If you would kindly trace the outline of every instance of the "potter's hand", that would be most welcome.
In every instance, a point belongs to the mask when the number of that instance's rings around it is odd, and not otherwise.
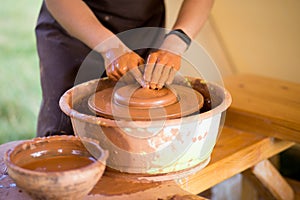
[[[181,56],[170,52],[165,50],[159,50],[155,52],[150,54],[147,60],[147,64],[146,65],[144,74],[144,78],[146,85],[144,85],[148,88],[155,89],[160,89],[166,84],[171,84],[177,71],[179,70],[181,61]]]
[[[145,69],[144,74],[145,87],[153,89],[161,89],[165,85],[171,84],[175,76],[176,72],[180,69],[181,61],[181,56],[184,52],[188,46],[182,39],[175,34],[169,34],[165,39],[162,45],[158,51],[151,53],[148,57]]]
[[[135,78],[137,82],[143,86],[144,84],[142,74],[138,67],[139,66],[145,63],[144,62],[144,61],[139,55],[132,51],[127,48],[122,47],[124,48],[115,48],[107,50],[104,55],[102,54],[105,59],[106,72],[108,77],[116,81],[117,81],[125,74],[129,71],[130,71],[131,75]]]

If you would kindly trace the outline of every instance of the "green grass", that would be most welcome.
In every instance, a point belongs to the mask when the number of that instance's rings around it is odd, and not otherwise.
[[[41,0],[35,1],[23,0],[21,1],[6,1],[1,4],[0,9],[0,89],[1,93],[0,100],[0,144],[14,140],[31,138],[35,136],[37,116],[41,99],[41,93],[39,79],[39,69],[34,32],[36,21],[41,3]]]

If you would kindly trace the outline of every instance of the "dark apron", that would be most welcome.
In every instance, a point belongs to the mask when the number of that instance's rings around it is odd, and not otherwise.
[[[48,11],[43,1],[36,28],[37,47],[40,63],[40,75],[42,91],[42,101],[38,118],[37,136],[43,136],[67,134],[74,134],[69,117],[64,114],[59,107],[58,103],[60,98],[65,91],[71,88],[76,84],[89,80],[100,77],[104,72],[103,60],[99,54],[92,56],[88,56],[89,60],[86,59],[87,55],[91,55],[91,49],[78,40],[70,36],[55,20]],[[141,27],[163,27],[165,22],[165,9],[163,0],[85,0],[87,4],[95,14],[100,22],[115,34],[128,30]],[[77,77],[78,69],[82,70],[81,65],[83,62],[88,63],[84,77]],[[130,47],[131,41],[122,41]],[[145,51],[138,52],[141,56],[145,56]]]

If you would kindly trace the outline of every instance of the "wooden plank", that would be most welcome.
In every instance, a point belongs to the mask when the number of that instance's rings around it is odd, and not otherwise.
[[[193,194],[197,194],[223,181],[228,178],[241,172],[253,166],[259,162],[289,148],[295,144],[292,142],[278,140],[249,133],[226,127],[224,127],[220,137],[212,153],[212,159],[209,165],[197,173],[186,178],[178,180],[177,183],[185,190]]]
[[[300,142],[300,84],[254,75],[247,74],[240,74],[238,75],[230,76],[224,80],[225,86],[229,91],[232,96],[233,102],[227,112],[226,125],[239,129],[259,134],[262,134],[286,140]]]
[[[257,164],[252,168],[252,173],[262,182],[265,187],[269,189],[269,191],[273,194],[276,199],[285,200],[293,200],[294,198],[294,194],[293,190],[283,177],[280,174],[274,166],[267,160],[263,160]]]

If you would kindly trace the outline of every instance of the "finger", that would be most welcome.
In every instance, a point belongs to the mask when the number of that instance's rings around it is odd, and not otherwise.
[[[118,81],[120,77],[114,70],[113,72],[112,72],[107,76],[110,78],[115,81]]]
[[[140,62],[138,67],[141,73],[144,74],[145,69],[145,65],[144,62]]]
[[[143,88],[147,87],[146,86],[143,74],[144,74],[145,68],[145,63],[144,59],[140,58],[138,66],[139,73],[140,72],[138,76],[139,77],[137,81],[138,81]]]
[[[144,70],[144,64],[145,62],[143,58],[139,57],[138,63],[139,67],[143,68]]]
[[[160,89],[164,86],[169,77],[170,72],[172,68],[169,66],[165,66],[163,70],[162,74],[157,84],[157,88]]]
[[[165,83],[166,85],[170,85],[172,83],[177,72],[178,71],[173,68],[171,68],[168,79],[167,80]]]
[[[150,83],[150,88],[152,89],[156,89],[157,85],[161,75],[162,71],[164,67],[164,65],[160,64],[156,64],[154,70],[152,74],[152,77]]]
[[[143,60],[138,60],[135,62],[130,62],[129,65],[130,70],[131,68],[130,72],[135,79],[140,85],[144,87],[144,83],[143,76],[140,70],[139,71],[139,66],[137,66],[141,63],[143,63]]]
[[[115,81],[117,81],[117,80],[112,73],[113,69],[112,71],[113,67],[111,63],[106,69],[106,73],[109,78]]]
[[[155,53],[151,53],[153,54],[150,54],[147,60],[147,61],[144,72],[144,79],[147,85],[151,80],[152,74],[155,64],[157,60],[157,54]]]
[[[111,64],[109,65],[108,70],[107,68],[108,73],[107,75],[113,79],[117,79],[116,80],[120,79],[121,75],[118,73],[118,69],[117,69],[119,64],[117,60],[115,61]]]
[[[136,67],[132,69],[131,68],[130,72],[137,82],[143,87],[144,87],[145,83],[144,84],[143,76],[141,72],[138,67]]]
[[[118,72],[118,70],[115,70],[111,72],[111,76],[114,76],[118,81],[121,77],[121,76]]]
[[[118,70],[118,72],[121,76],[125,74],[127,74],[125,73],[129,70],[126,64],[124,63],[120,63]]]
[[[115,81],[119,81],[118,80],[114,75],[110,73],[111,74],[107,74],[107,76],[111,79]]]
[[[117,76],[122,77],[128,70],[127,64],[126,60],[120,59],[118,59],[116,64],[115,71]]]
[[[167,63],[167,57],[162,57],[161,60],[159,60],[156,64],[154,69],[152,73],[152,76],[150,84],[151,89],[156,89],[156,87],[161,76],[162,75],[162,71],[165,66]]]

